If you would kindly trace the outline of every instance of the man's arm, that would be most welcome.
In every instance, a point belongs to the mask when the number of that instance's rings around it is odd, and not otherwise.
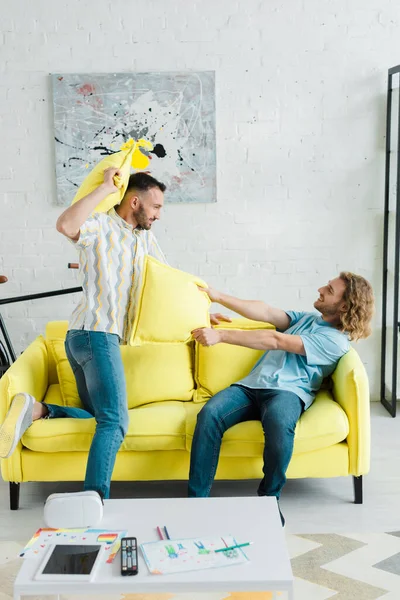
[[[230,330],[219,330],[208,328],[202,328],[193,331],[192,334],[195,340],[204,346],[211,346],[220,343],[225,343],[235,345],[242,346],[259,350],[281,350],[305,356],[306,354],[301,336],[281,333],[274,330],[258,330],[252,331]]]
[[[244,317],[258,321],[269,323],[273,324],[277,329],[284,331],[290,326],[290,319],[286,312],[280,309],[275,308],[268,305],[262,301],[246,300],[242,300],[237,298],[220,292],[211,287],[205,288],[199,287],[200,291],[206,292],[212,302],[216,302],[229,309],[234,311]]]
[[[113,179],[115,175],[120,175],[120,171],[115,168],[109,168],[104,171],[104,182],[92,192],[65,210],[60,216],[57,221],[56,228],[61,233],[74,241],[79,241],[80,229],[98,204],[110,194],[116,192],[118,188],[114,184]]]

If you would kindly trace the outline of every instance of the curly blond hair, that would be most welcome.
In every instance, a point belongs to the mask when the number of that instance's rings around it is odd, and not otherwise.
[[[362,338],[367,338],[371,333],[371,327],[370,323],[374,313],[375,304],[373,290],[371,284],[363,277],[350,272],[341,272],[339,276],[344,282],[346,287],[343,297],[343,299],[346,304],[346,309],[340,314],[341,330],[348,333],[350,340],[356,341]]]

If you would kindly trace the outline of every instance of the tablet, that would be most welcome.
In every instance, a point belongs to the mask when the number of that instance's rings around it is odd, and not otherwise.
[[[102,560],[104,549],[102,544],[85,545],[63,544],[50,545],[43,559],[35,576],[35,580],[60,581],[88,581],[92,579]]]

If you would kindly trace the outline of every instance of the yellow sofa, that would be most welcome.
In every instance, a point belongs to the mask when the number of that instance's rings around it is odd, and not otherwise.
[[[212,395],[247,374],[261,355],[260,351],[222,344],[207,348],[192,344],[149,344],[137,347],[125,346],[121,347],[127,381],[130,427],[116,460],[113,480],[187,480],[191,444],[198,411]],[[352,348],[340,361],[331,379],[324,384],[312,406],[302,416],[296,428],[294,452],[287,474],[289,478],[354,476],[355,502],[362,503],[362,475],[368,473],[370,458],[370,430],[369,389],[367,375],[357,352]],[[46,419],[35,422],[27,431],[11,457],[0,462],[3,479],[10,482],[10,508],[18,509],[20,483],[31,481],[83,481],[88,452],[95,427],[94,419]],[[47,325],[45,338],[39,336],[23,353],[0,380],[0,423],[4,417],[16,392],[28,392],[38,400],[57,404],[79,405],[75,382],[65,354],[63,341],[67,330],[67,322],[51,322]],[[224,436],[216,479],[260,479],[262,475],[263,434],[260,422],[252,421],[233,426]],[[272,326],[241,319],[237,319],[223,327],[239,329],[267,328]]]

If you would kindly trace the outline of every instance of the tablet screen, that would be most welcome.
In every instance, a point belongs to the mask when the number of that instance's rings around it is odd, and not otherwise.
[[[45,575],[89,575],[91,572],[101,547],[100,545],[56,545],[53,550],[42,572]]]

